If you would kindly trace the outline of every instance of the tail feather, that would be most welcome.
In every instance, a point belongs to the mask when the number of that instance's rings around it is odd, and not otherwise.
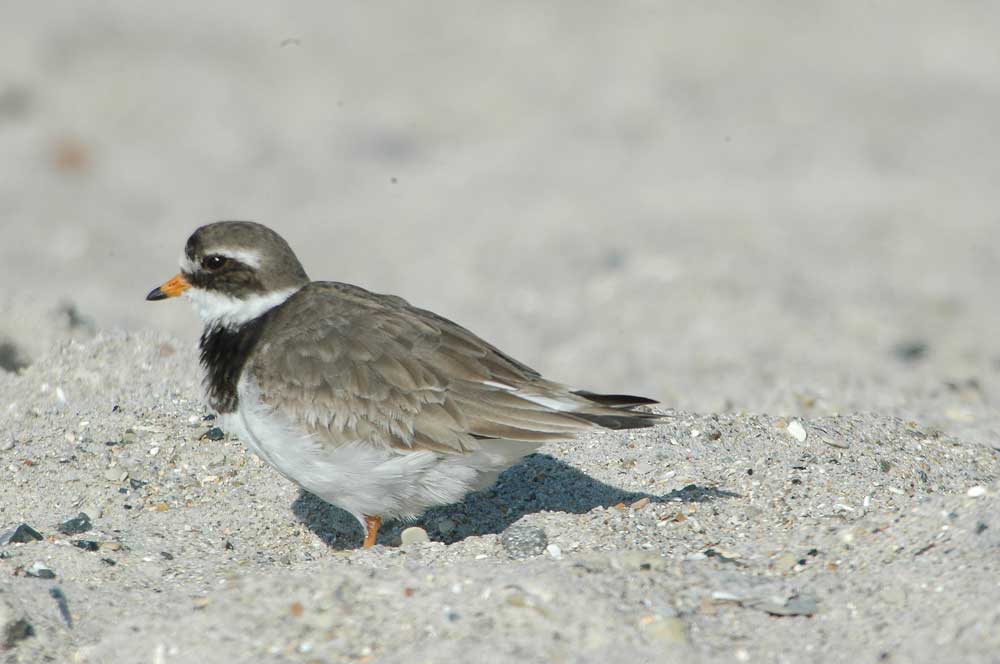
[[[626,411],[619,415],[607,415],[591,414],[584,412],[574,412],[573,416],[587,421],[607,429],[619,430],[624,429],[649,428],[656,425],[659,419],[663,417],[661,414],[630,411]]]
[[[659,403],[655,400],[635,395],[607,394],[601,394],[583,390],[577,390],[572,393],[599,406],[592,413],[585,409],[577,410],[571,414],[575,417],[590,422],[604,428],[617,430],[624,429],[645,428],[654,426],[663,415],[645,410],[633,410],[636,408]]]
[[[643,405],[652,405],[660,402],[649,398],[631,395],[609,394],[601,394],[592,392],[585,390],[577,390],[572,393],[601,405],[616,408],[628,408]]]

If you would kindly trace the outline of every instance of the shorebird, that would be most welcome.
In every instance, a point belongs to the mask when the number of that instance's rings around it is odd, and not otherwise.
[[[220,423],[289,480],[356,517],[365,532],[364,547],[373,546],[383,519],[413,519],[430,507],[460,501],[467,493],[490,486],[500,473],[548,441],[570,439],[590,428],[624,429],[650,427],[662,416],[642,407],[658,403],[645,397],[594,393],[551,381],[454,322],[396,296],[375,293],[351,284],[310,280],[289,244],[272,229],[258,223],[226,221],[200,226],[187,240],[178,274],[146,295],[149,301],[182,296],[190,300],[205,324],[199,343],[207,401],[220,417]]]

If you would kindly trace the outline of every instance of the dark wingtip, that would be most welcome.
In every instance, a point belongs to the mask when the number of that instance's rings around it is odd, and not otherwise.
[[[598,415],[578,412],[573,415],[607,429],[617,430],[628,429],[647,428],[655,426],[664,415],[631,411],[625,411],[621,416],[609,415]]]
[[[599,404],[610,407],[629,407],[658,404],[659,402],[653,399],[639,396],[615,394],[600,394],[585,390],[578,390],[573,392],[575,395],[582,397]]]
[[[157,287],[150,291],[145,298],[148,301],[156,301],[160,300],[167,299],[168,296],[162,291],[160,287]]]

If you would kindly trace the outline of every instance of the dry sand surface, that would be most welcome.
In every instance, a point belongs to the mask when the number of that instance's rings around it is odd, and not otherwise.
[[[998,210],[1000,206],[1000,52],[994,3],[477,3],[80,3],[67,1],[4,8],[0,45],[0,542],[28,523],[0,552],[0,662],[70,662],[1000,662],[1000,343]],[[255,218],[286,235],[313,278],[344,280],[399,295],[467,326],[547,375],[582,387],[657,396],[670,416],[656,428],[547,445],[485,491],[419,519],[431,542],[401,545],[402,523],[386,524],[376,548],[362,551],[356,522],[296,488],[214,427],[200,393],[196,316],[182,303],[145,303],[144,293],[173,274],[184,239],[197,224],[221,218]]]

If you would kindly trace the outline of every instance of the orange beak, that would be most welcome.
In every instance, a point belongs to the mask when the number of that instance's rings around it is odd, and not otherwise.
[[[167,282],[149,292],[145,299],[149,301],[156,301],[179,296],[190,287],[190,283],[186,280],[182,274],[177,274]]]

